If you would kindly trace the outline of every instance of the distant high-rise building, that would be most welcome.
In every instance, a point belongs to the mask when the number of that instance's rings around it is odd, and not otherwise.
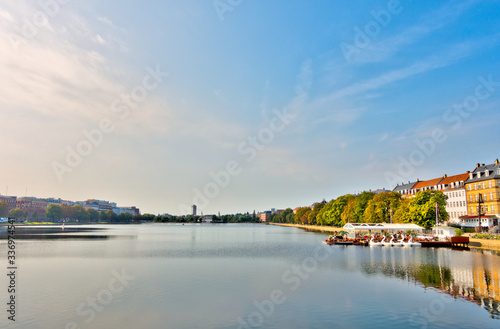
[[[197,208],[196,205],[192,205],[192,215],[195,216],[196,216],[197,212]]]

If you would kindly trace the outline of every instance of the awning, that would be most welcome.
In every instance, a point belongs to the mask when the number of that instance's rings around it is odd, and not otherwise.
[[[348,223],[343,226],[343,230],[355,230],[353,231],[360,230],[376,230],[381,231],[385,230],[394,231],[405,231],[409,230],[423,232],[424,228],[419,226],[415,224],[407,223],[402,224],[396,223]]]

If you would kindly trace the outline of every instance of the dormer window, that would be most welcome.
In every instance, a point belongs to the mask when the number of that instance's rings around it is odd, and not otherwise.
[[[481,173],[479,172],[477,172],[477,178],[480,178],[481,177]]]
[[[485,176],[488,177],[489,175],[489,170],[486,170],[485,172]]]

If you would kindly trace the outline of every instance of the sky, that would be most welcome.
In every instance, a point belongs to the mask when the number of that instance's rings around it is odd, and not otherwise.
[[[203,214],[251,212],[302,206],[348,194],[381,188],[392,189],[399,183],[459,174],[475,168],[476,163],[493,163],[500,155],[498,140],[500,136],[500,2],[492,0],[474,1],[422,1],[188,0],[142,1],[50,0],[38,1],[4,0],[0,3],[0,155],[0,194],[60,198],[68,200],[104,199],[122,206],[138,206],[142,213],[187,214],[194,203]]]

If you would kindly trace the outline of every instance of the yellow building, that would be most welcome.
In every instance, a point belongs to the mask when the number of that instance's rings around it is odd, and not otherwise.
[[[500,217],[500,166],[498,158],[494,164],[487,165],[483,164],[478,164],[473,172],[469,173],[469,177],[465,183],[466,194],[468,209],[468,216],[464,216],[460,217],[462,227],[478,227],[479,211],[481,215],[481,223],[482,231],[498,225],[498,220]],[[478,208],[481,202],[481,209]]]

